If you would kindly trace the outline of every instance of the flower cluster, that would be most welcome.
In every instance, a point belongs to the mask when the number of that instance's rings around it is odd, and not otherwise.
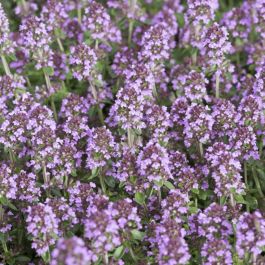
[[[90,0],[17,0],[0,3],[0,254],[0,264],[102,265],[145,264],[151,265],[198,264],[215,265],[264,264],[265,234],[264,198],[265,138],[265,37],[265,0],[229,1],[207,0],[170,0],[160,1],[112,0],[108,1]]]

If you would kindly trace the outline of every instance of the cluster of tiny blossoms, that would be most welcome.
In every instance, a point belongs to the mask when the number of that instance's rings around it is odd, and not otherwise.
[[[0,237],[0,264],[103,265],[144,264],[157,265],[186,265],[190,264],[215,265],[265,264],[264,168],[265,120],[265,0],[232,1],[202,0],[142,0],[114,0],[108,1],[88,0],[22,0],[18,1],[3,1],[0,5]]]

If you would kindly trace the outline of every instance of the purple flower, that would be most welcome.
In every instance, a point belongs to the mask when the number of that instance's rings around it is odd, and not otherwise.
[[[264,235],[265,229],[265,221],[264,217],[261,212],[257,211],[251,213],[244,213],[240,216],[236,225],[236,250],[240,258],[244,257],[245,253],[251,253],[255,257],[261,253],[263,248],[265,245],[265,239]]]
[[[171,190],[166,198],[162,200],[161,205],[162,210],[162,214],[161,215],[163,220],[170,218],[174,220],[178,223],[183,223],[182,216],[187,214],[188,212],[188,206],[189,200],[188,195],[183,193],[178,190]]]
[[[214,121],[212,117],[209,113],[209,108],[210,107],[201,105],[194,103],[192,103],[188,108],[184,120],[185,128],[184,126],[185,144],[188,148],[194,140],[200,143],[205,144],[210,138],[210,132],[211,132]]]
[[[15,181],[16,179],[17,189],[17,199],[20,201],[24,202],[31,203],[39,201],[40,195],[40,189],[37,185],[37,178],[35,174],[30,172],[29,173],[23,170],[21,170],[16,176]]]
[[[36,69],[40,69],[43,67],[53,67],[52,57],[53,53],[49,45],[51,42],[51,35],[47,26],[39,17],[35,16],[30,16],[25,19],[20,26],[20,31],[23,43],[24,50],[27,54],[31,54],[33,59],[38,63],[35,65]]]
[[[231,252],[231,246],[228,241],[229,240],[215,238],[217,239],[206,240],[201,250],[201,254],[203,261],[202,265],[207,265],[224,264],[231,265],[233,264],[233,260]]]
[[[239,38],[245,42],[249,41],[248,40],[249,33],[251,32],[252,21],[251,14],[251,7],[249,3],[247,2],[243,2],[241,6],[237,7],[235,7],[229,11],[224,14],[224,16],[221,21],[221,24],[225,26],[228,30],[230,34],[233,38]]]
[[[107,41],[120,43],[121,41],[121,33],[119,29],[113,24],[109,15],[104,7],[99,3],[93,0],[91,0],[88,6],[85,10],[85,14],[83,20],[83,24],[86,29],[90,31],[92,38],[96,40],[103,40]]]
[[[99,127],[97,128],[92,128],[89,132],[87,143],[87,153],[86,151],[87,157],[87,167],[92,170],[97,168],[106,166],[110,159],[115,157],[119,154],[117,154],[118,150],[118,146],[114,140],[114,138],[112,135],[111,131],[109,130],[105,127]]]
[[[1,172],[0,183],[0,191],[1,189],[0,196],[2,197],[10,199],[16,199],[17,197],[18,188],[17,185],[17,175],[13,175],[12,172],[11,168],[6,164],[3,162],[1,162],[0,168]]]
[[[249,158],[258,159],[259,159],[259,156],[257,144],[257,138],[255,133],[252,127],[250,126],[239,126],[233,130],[229,135],[230,143],[232,149],[237,152],[241,159],[248,160]]]
[[[217,23],[215,21],[215,23],[202,33],[202,54],[208,57],[208,62],[212,67],[217,66],[220,70],[223,66],[223,64],[225,60],[225,55],[231,52],[232,47],[229,41],[228,40],[228,33],[227,29],[223,26],[221,26]]]
[[[52,253],[51,258],[51,265],[59,265],[63,264],[68,265],[85,265],[90,264],[97,261],[97,256],[90,250],[86,247],[85,243],[82,239],[75,236],[72,237],[67,239],[65,238],[60,238],[57,243],[55,248]]]
[[[58,231],[59,235],[65,234],[68,231],[72,228],[74,224],[77,224],[77,219],[74,211],[72,207],[70,207],[65,198],[47,198],[45,202],[46,205],[50,206],[58,221]]]
[[[139,168],[139,172],[140,176],[146,180],[145,187],[146,189],[151,185],[157,188],[163,185],[164,181],[172,178],[170,169],[170,165],[169,156],[166,149],[159,144],[151,140],[147,144],[139,154],[137,160],[137,165]]]
[[[208,148],[205,157],[212,171],[211,177],[215,180],[215,193],[219,196],[228,196],[231,194],[236,193],[241,194],[244,190],[244,185],[242,182],[242,178],[240,174],[242,170],[241,166],[237,153],[230,150],[231,148],[230,146],[219,142],[216,142],[214,145]]]
[[[218,7],[218,1],[214,0],[206,1],[208,0],[189,0],[187,1],[188,5],[187,15],[189,20],[197,27],[201,25],[205,25],[209,24],[209,22],[213,21],[215,17],[215,11]]]
[[[147,128],[148,133],[154,140],[159,141],[167,141],[167,131],[170,125],[170,118],[169,120],[170,115],[167,111],[167,108],[164,106],[160,106],[151,101],[147,101],[144,106],[144,115],[143,119],[146,125],[146,130]]]
[[[186,97],[191,101],[199,101],[199,103],[202,99],[206,99],[207,92],[206,91],[206,86],[209,82],[205,77],[203,73],[199,73],[193,70],[185,77],[185,82],[183,82],[184,92]]]
[[[98,59],[96,54],[93,49],[90,48],[87,44],[83,43],[81,44],[76,45],[78,46],[72,47],[70,48],[71,54],[69,61],[70,65],[72,65],[73,69],[73,76],[80,81],[83,80],[89,80],[92,74],[91,72],[92,72],[96,63]]]
[[[169,42],[169,37],[170,37],[167,31],[162,24],[157,24],[155,25],[150,27],[143,35],[141,42],[141,46],[142,48],[139,55],[139,59],[148,63],[152,67],[154,67],[157,63],[169,58],[169,49],[170,51]]]
[[[53,212],[51,207],[45,204],[39,203],[39,204],[28,207],[27,212],[27,217],[26,221],[27,225],[27,232],[31,235],[32,239],[32,248],[36,250],[37,254],[41,256],[48,251],[50,246],[54,245],[56,241],[56,237],[58,236],[58,220]]]
[[[156,258],[156,262],[160,265],[168,265],[187,264],[190,258],[189,250],[184,238],[185,234],[185,230],[180,227],[174,220],[170,219],[166,219],[162,223],[155,225],[154,237],[151,241],[151,246],[153,250],[153,254],[157,252]]]
[[[141,92],[141,91],[138,87],[137,83],[132,83],[124,87],[119,90],[117,94],[117,97],[113,106],[110,111],[110,119],[112,119],[112,125],[120,124],[122,128],[126,130],[129,129],[141,129],[145,127],[143,119],[144,101],[144,97]]]

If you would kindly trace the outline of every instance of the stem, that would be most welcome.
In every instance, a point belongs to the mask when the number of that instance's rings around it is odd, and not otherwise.
[[[127,131],[128,143],[129,147],[132,147],[134,142],[134,136],[133,132],[131,128],[128,128]]]
[[[193,65],[196,65],[197,61],[197,51],[198,53],[197,48],[194,53],[192,55],[192,59]]]
[[[99,104],[97,104],[97,109],[100,121],[103,126],[105,124],[103,112]]]
[[[21,0],[21,3],[24,9],[24,11],[27,11],[27,5],[25,0]]]
[[[45,162],[42,162],[43,177],[44,183],[48,185],[49,183],[49,179],[47,174]]]
[[[26,77],[26,80],[29,88],[33,87],[32,86],[30,81],[28,77]]]
[[[8,151],[10,160],[12,165],[16,164],[15,163],[15,160],[13,152],[10,148]]]
[[[99,173],[99,178],[102,190],[105,195],[106,193],[106,187],[103,177],[101,173]]]
[[[230,195],[230,199],[231,205],[234,209],[236,205],[233,194],[231,193]]]
[[[100,40],[96,39],[95,44],[95,50],[98,50],[99,41]]]
[[[100,107],[99,103],[96,104],[98,105],[96,105],[100,121],[103,126],[104,124],[104,116],[101,108]],[[97,92],[94,85],[93,86],[92,82],[88,82],[90,83],[91,90],[93,97],[97,103],[98,100],[97,93]]]
[[[81,7],[78,7],[77,12],[78,17],[78,21],[81,25],[82,21],[82,11]]]
[[[244,180],[246,188],[248,189],[248,183],[247,168],[247,164],[248,163],[244,162]],[[249,212],[250,211],[249,206],[247,203],[246,206],[247,212]]]
[[[57,40],[56,38],[60,51],[63,52],[64,52],[64,48],[61,41],[59,37],[57,37]]]
[[[204,153],[203,148],[203,144],[199,142],[199,150],[201,158],[203,158]]]
[[[262,157],[263,147],[263,136],[261,136],[259,147],[259,153],[260,159]]]
[[[218,70],[216,73],[216,98],[219,98],[220,96],[220,92],[219,89],[220,91],[219,85],[220,87],[220,74]]]
[[[161,193],[161,189],[159,186],[158,191],[158,197],[159,205],[161,205],[162,197]]]
[[[6,243],[6,241],[5,240],[1,240],[3,248],[5,253],[8,253],[8,249]]]
[[[104,260],[104,264],[106,265],[110,264],[109,263],[108,253],[105,253],[103,258]]]
[[[57,122],[58,121],[58,117],[55,104],[54,101],[54,99],[52,95],[51,98],[51,105],[53,112],[55,121]],[[51,83],[49,75],[44,72],[45,79],[47,88],[48,90],[48,94],[51,90]]]
[[[137,263],[137,258],[134,253],[132,247],[130,247],[129,250],[131,256],[135,263],[136,261]]]
[[[53,96],[51,96],[51,105],[53,112],[55,121],[58,122],[58,117],[55,104]]]
[[[261,188],[260,183],[257,176],[255,169],[252,167],[253,179],[254,177],[255,184],[259,193],[260,196],[263,197],[264,197],[264,195]]]
[[[12,76],[9,66],[4,55],[1,55],[1,58],[2,62],[6,75],[11,76]]]
[[[128,41],[128,45],[130,45],[132,40],[132,35],[134,23],[134,21],[130,19],[129,22],[129,26]]]

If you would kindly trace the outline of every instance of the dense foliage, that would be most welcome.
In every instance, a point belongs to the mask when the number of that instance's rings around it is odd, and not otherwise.
[[[164,0],[114,0],[106,1],[82,0],[2,0],[0,7],[0,264],[20,264],[82,265],[97,264],[221,265],[265,264],[265,136],[265,0],[228,1],[224,0]]]

